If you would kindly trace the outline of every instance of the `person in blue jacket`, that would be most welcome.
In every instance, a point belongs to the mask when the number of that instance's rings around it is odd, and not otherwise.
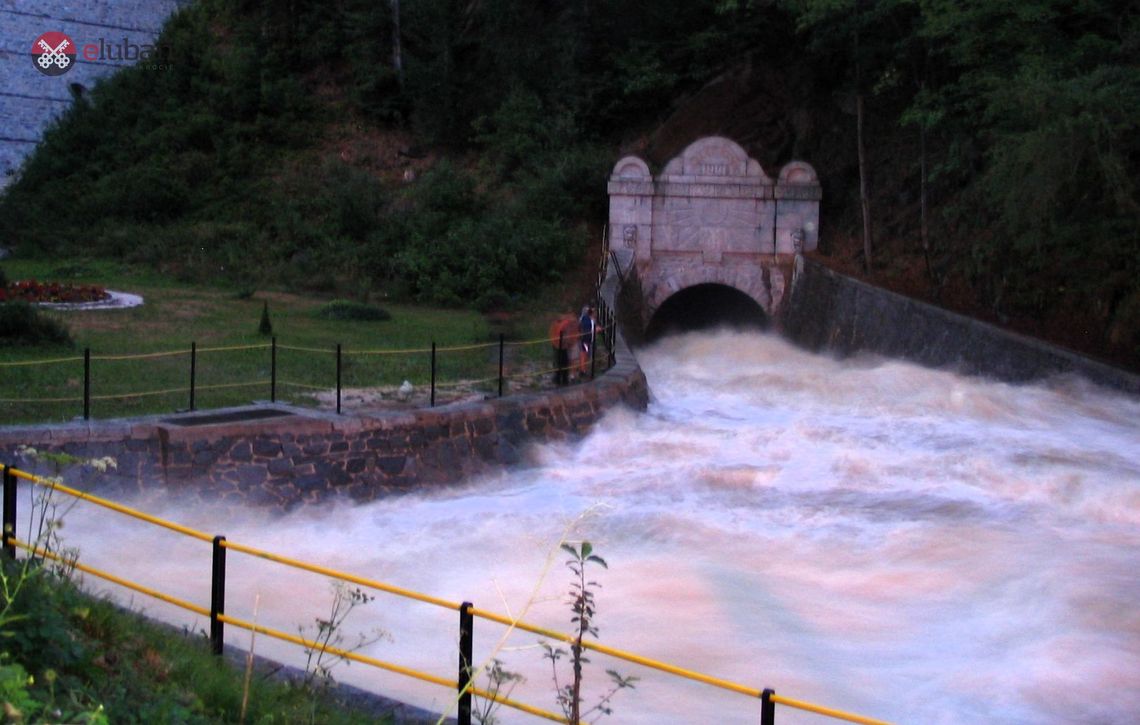
[[[578,323],[579,341],[580,352],[579,357],[578,373],[579,377],[584,377],[588,372],[590,359],[593,354],[596,337],[597,328],[593,307],[588,305],[583,307]]]

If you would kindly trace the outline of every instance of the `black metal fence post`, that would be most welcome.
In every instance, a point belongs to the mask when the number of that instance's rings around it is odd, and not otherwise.
[[[196,378],[196,342],[192,342],[190,354],[190,376],[189,399],[189,410],[193,412],[196,408],[195,392]]]
[[[2,536],[4,553],[13,560],[16,556],[16,547],[10,540],[15,537],[17,495],[17,479],[10,466],[3,465],[3,509],[2,518],[3,532]]]
[[[774,725],[775,713],[775,702],[771,701],[771,696],[775,694],[773,689],[767,688],[762,691],[761,725]]]
[[[616,312],[607,308],[608,312],[607,335],[607,344],[609,355],[608,367],[613,367],[616,362],[615,347],[616,349]]]
[[[596,323],[595,322],[589,346],[590,362],[590,379],[593,380],[596,374],[597,340],[598,336]]]
[[[91,362],[90,347],[84,349],[84,373],[83,414],[84,420],[90,420],[91,389]]]
[[[433,341],[431,345],[430,378],[430,407],[434,407],[435,403],[436,385],[436,365],[437,361],[436,356],[436,343]]]
[[[460,620],[460,640],[458,688],[458,711],[457,715],[458,725],[471,725],[472,719],[472,695],[471,690],[473,651],[473,617],[471,613],[472,603],[464,602],[459,606]]]
[[[271,394],[270,398],[271,402],[276,402],[277,372],[277,339],[275,335],[271,339]]]
[[[564,330],[560,328],[559,333],[558,347],[555,352],[555,385],[564,385],[568,384],[569,372],[568,366],[569,354],[565,349],[565,345]]]
[[[225,537],[218,534],[213,540],[211,604],[210,613],[210,640],[213,654],[218,655],[223,653],[224,641],[223,622],[219,619],[219,615],[224,615],[225,603],[225,584],[226,550],[223,544]]]
[[[500,333],[499,340],[499,359],[498,382],[498,397],[503,397],[504,391],[504,357],[505,337],[504,333]]]
[[[336,349],[336,413],[341,415],[342,377],[342,345],[337,342]]]

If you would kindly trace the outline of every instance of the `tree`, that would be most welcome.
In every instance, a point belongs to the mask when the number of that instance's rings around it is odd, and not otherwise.
[[[995,311],[1018,310],[1038,315],[1060,304],[1093,305],[1110,322],[1140,289],[1140,243],[1135,232],[1139,208],[1135,180],[1140,160],[1140,141],[1132,129],[1140,111],[1140,31],[1135,13],[1126,12],[1132,3],[1109,0],[1091,0],[1077,5],[1059,0],[1035,0],[1017,3],[991,3],[978,0],[957,3],[923,0],[922,33],[937,53],[945,74],[920,105],[947,140],[950,153],[969,153],[969,158],[949,156],[947,162],[969,171],[959,211],[969,269]]]
[[[858,169],[863,248],[863,267],[868,274],[873,268],[874,253],[869,165],[865,127],[867,118],[866,99],[886,84],[891,84],[897,71],[895,64],[897,48],[910,29],[914,5],[913,0],[884,0],[868,3],[864,0],[787,0],[787,5],[795,15],[798,29],[809,39],[808,44],[817,54],[837,56],[839,62],[831,61],[838,67],[848,69],[849,75],[844,82],[852,100],[851,105],[855,120],[855,141]]]

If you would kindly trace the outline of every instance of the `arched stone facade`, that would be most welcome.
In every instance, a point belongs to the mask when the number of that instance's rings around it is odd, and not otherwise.
[[[642,320],[646,323],[667,298],[684,288],[703,283],[726,284],[752,297],[770,317],[778,317],[790,274],[790,263],[797,252],[814,250],[818,244],[821,189],[814,168],[802,161],[788,162],[773,179],[733,140],[714,136],[697,140],[669,162],[655,178],[644,160],[628,155],[616,163],[608,185],[610,200],[609,229],[613,257],[623,275],[636,274],[644,294]]]

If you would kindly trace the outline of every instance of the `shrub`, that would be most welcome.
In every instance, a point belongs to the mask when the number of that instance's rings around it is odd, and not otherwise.
[[[35,344],[53,343],[72,345],[72,339],[66,327],[58,321],[44,315],[28,303],[21,300],[0,304],[0,341],[12,343]]]
[[[316,316],[326,319],[337,320],[368,321],[385,321],[391,319],[390,313],[380,307],[350,300],[338,299],[330,301],[316,312]]]
[[[273,334],[273,329],[269,314],[267,301],[264,301],[258,328],[258,333],[263,336],[269,336]]]

